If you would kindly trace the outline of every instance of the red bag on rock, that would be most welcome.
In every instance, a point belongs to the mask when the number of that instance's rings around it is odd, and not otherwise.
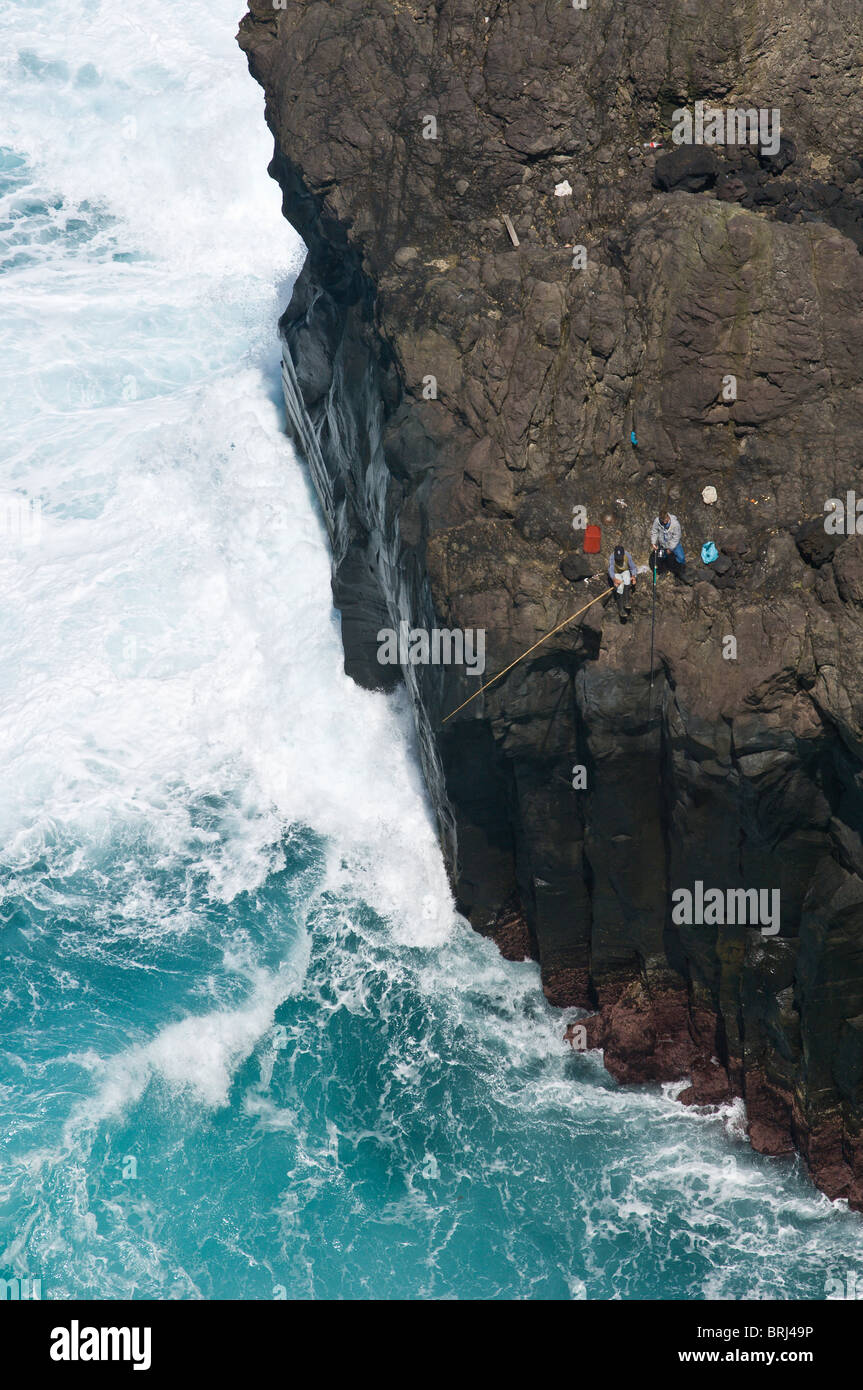
[[[584,553],[591,554],[599,553],[601,548],[601,528],[597,525],[588,525],[585,530],[584,541]]]

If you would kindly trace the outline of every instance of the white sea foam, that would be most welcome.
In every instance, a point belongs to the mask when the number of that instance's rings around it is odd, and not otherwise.
[[[121,821],[141,824],[157,856],[193,858],[225,901],[262,881],[276,862],[281,827],[300,820],[332,840],[362,875],[366,900],[432,940],[447,928],[448,891],[399,704],[359,690],[344,677],[337,621],[329,602],[329,557],[303,472],[285,438],[275,387],[274,324],[303,251],[281,215],[278,189],[265,175],[270,149],[259,97],[234,42],[234,6],[201,2],[180,8],[149,0],[127,7],[80,2],[59,26],[47,10],[7,6],[0,19],[10,109],[5,138],[30,163],[29,187],[14,196],[50,208],[32,263],[0,281],[3,309],[0,400],[7,422],[8,481],[42,503],[42,543],[0,553],[0,585],[16,599],[0,615],[5,699],[0,706],[0,768],[7,791],[0,809],[0,840],[6,865],[20,869],[48,852],[67,834],[88,846],[103,843]],[[229,838],[195,828],[189,807],[214,792],[235,802]],[[98,230],[88,245],[69,249],[62,237],[70,217]],[[432,930],[415,908],[430,892],[439,903]],[[115,252],[145,257],[132,265],[110,259]],[[393,847],[391,862],[376,853],[384,839]]]

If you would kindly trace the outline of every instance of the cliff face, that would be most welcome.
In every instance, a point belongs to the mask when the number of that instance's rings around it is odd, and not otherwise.
[[[858,485],[857,451],[863,434],[863,167],[860,162],[862,16],[855,0],[815,8],[804,0],[592,1],[581,11],[559,0],[286,0],[253,0],[239,32],[277,144],[271,170],[310,253],[281,324],[289,422],[312,471],[331,535],[347,671],[369,686],[404,676],[413,695],[426,775],[460,907],[509,954],[536,954],[549,1000],[593,1010],[589,1038],[621,1081],[691,1077],[690,1103],[744,1095],[752,1144],[766,1154],[800,1148],[821,1188],[863,1209],[863,700],[863,553],[859,539],[824,533],[823,504]],[[627,627],[603,601],[446,723],[441,721],[482,683],[455,666],[380,666],[376,633],[382,627],[486,629],[488,679],[601,589],[609,548],[620,539],[644,562],[650,522],[665,499],[681,519],[693,583],[657,585],[656,686],[649,706],[650,590],[645,578]],[[674,147],[669,136],[672,112],[702,100],[719,107],[779,108],[783,135],[779,149]],[[701,880],[707,887],[781,890],[781,930],[674,923],[671,893]],[[585,557],[571,518],[577,505],[604,531],[601,557]],[[718,567],[701,565],[700,545],[711,538],[723,552]],[[573,788],[574,766],[586,768],[586,788]]]

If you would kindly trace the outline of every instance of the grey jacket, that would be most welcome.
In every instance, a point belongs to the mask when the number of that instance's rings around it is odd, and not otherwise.
[[[651,544],[670,551],[674,550],[681,540],[682,533],[680,524],[676,516],[670,513],[667,525],[663,526],[658,516],[654,520],[651,532]]]

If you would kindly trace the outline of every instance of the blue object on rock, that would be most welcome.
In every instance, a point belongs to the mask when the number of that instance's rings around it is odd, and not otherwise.
[[[706,543],[702,546],[701,557],[704,564],[712,564],[718,557],[718,550],[714,543],[711,541]]]
[[[638,442],[634,429],[630,434],[630,439],[633,446],[637,446]]]

